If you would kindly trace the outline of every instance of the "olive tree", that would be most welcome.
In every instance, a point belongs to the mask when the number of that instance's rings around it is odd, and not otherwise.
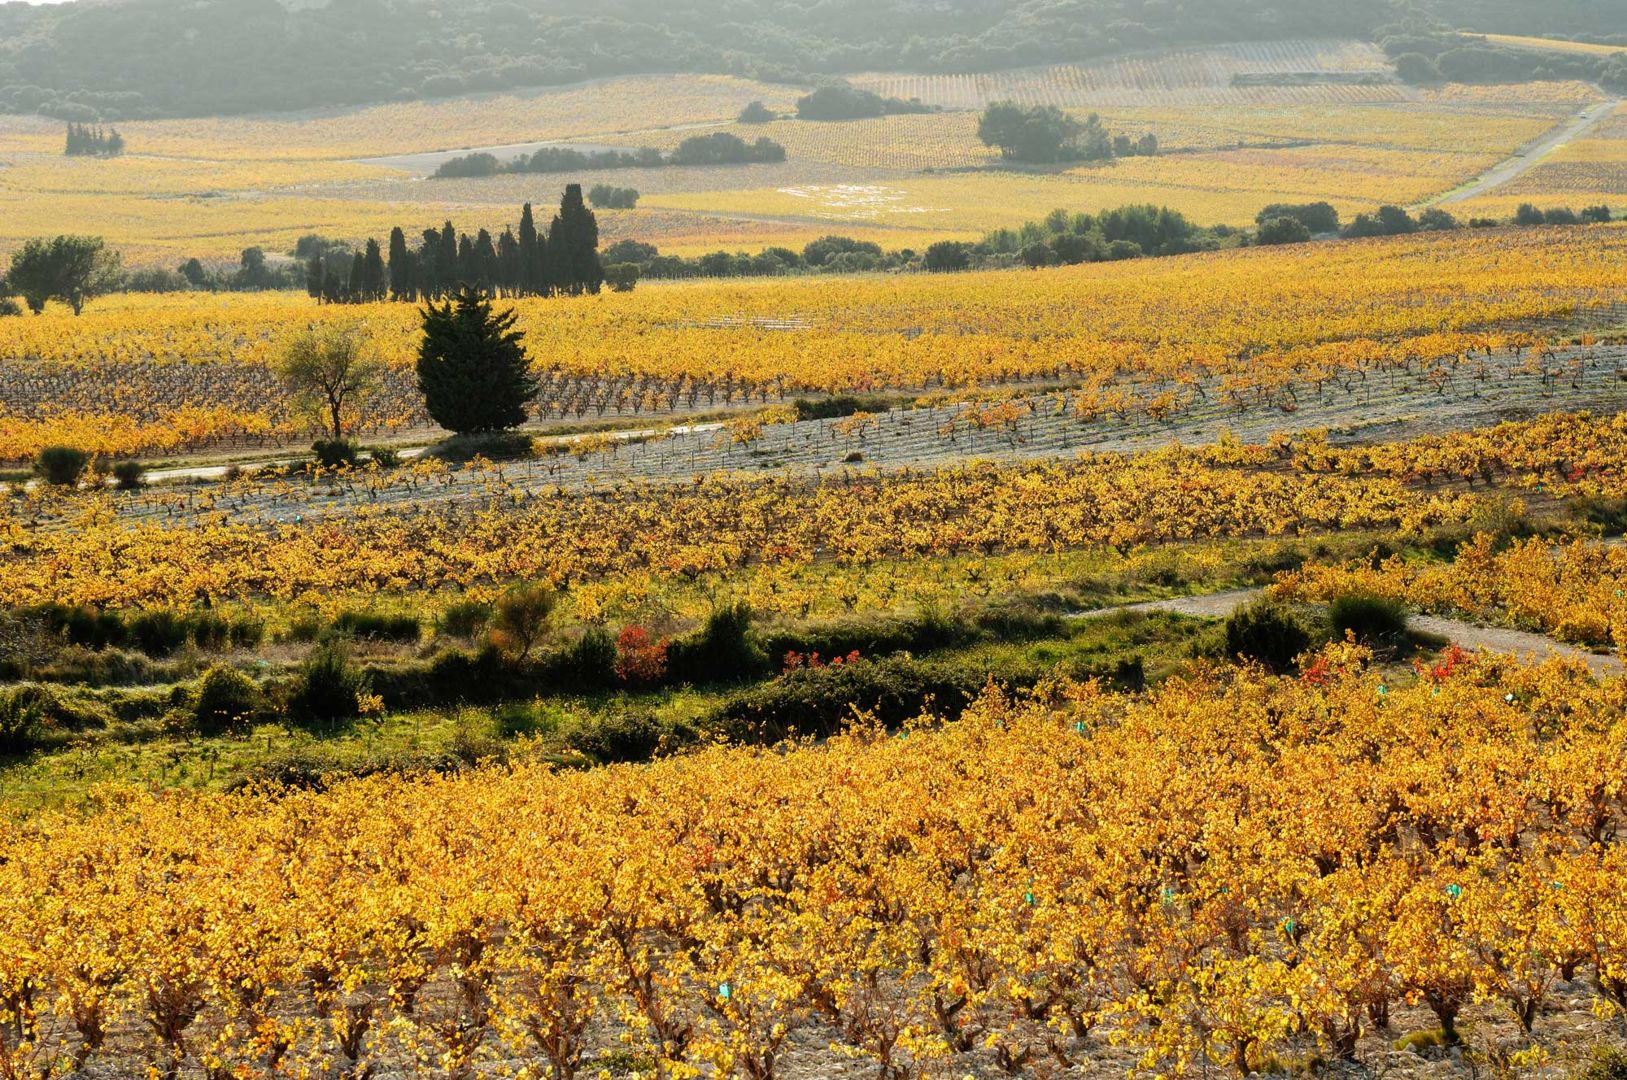
[[[297,409],[315,417],[329,429],[335,441],[343,441],[346,413],[353,413],[376,391],[382,376],[382,366],[365,335],[355,328],[336,326],[302,333],[289,342],[277,362],[276,371]]]

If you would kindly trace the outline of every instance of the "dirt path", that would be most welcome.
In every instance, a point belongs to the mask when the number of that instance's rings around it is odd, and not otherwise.
[[[1595,675],[1618,675],[1627,669],[1618,657],[1593,653],[1538,634],[1502,628],[1481,626],[1464,621],[1414,614],[1409,621],[1412,629],[1441,637],[1466,649],[1538,658],[1559,657],[1582,660]],[[1262,588],[1248,588],[1197,596],[1173,598],[1081,613],[1078,618],[1098,617],[1123,612],[1165,612],[1200,618],[1223,618],[1262,595]]]
[[[1622,101],[1618,98],[1585,107],[1570,121],[1523,148],[1513,157],[1485,173],[1478,179],[1423,205],[1444,206],[1462,202],[1493,190],[1522,175],[1542,162],[1549,154],[1588,132],[1612,114]]]

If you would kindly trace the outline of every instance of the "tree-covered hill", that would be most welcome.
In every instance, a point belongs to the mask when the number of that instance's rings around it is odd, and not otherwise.
[[[56,5],[0,4],[0,109],[82,120],[213,114],[333,106],[553,84],[633,72],[721,72],[800,82],[868,69],[976,71],[1087,58],[1162,45],[1309,37],[1367,36],[1396,16],[1390,0],[904,0],[601,0],[590,7],[565,0],[76,0]],[[1554,0],[1537,8],[1520,0],[1427,0],[1425,11],[1452,25],[1519,32],[1614,33],[1604,9],[1616,0]]]
[[[1251,0],[604,0],[588,7],[568,0],[338,0],[285,6],[275,0],[78,0],[37,7],[16,3],[0,6],[0,108],[83,120],[239,112],[340,105],[551,84],[632,72],[724,72],[795,81],[869,69],[982,70],[1085,58],[1162,44],[1366,34],[1388,7],[1386,0],[1305,0],[1283,5]]]

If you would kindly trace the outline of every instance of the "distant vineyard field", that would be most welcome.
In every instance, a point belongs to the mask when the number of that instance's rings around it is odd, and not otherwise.
[[[1597,56],[1609,56],[1627,51],[1627,46],[1598,44],[1560,39],[1496,34],[1478,35],[1492,45]]]
[[[1411,92],[1397,83],[1382,51],[1372,44],[1347,41],[1292,41],[1178,49],[1116,57],[1089,64],[1053,66],[996,73],[930,75],[879,73],[855,77],[853,83],[880,93],[957,109],[980,109],[995,99],[1066,107],[1161,105],[1243,105],[1407,100]],[[1289,85],[1304,78],[1306,85]]]
[[[1562,146],[1525,173],[1506,184],[1457,208],[1466,213],[1510,215],[1522,204],[1530,203],[1542,209],[1564,206],[1574,209],[1601,204],[1620,210],[1627,201],[1627,107],[1622,107],[1585,137]]]

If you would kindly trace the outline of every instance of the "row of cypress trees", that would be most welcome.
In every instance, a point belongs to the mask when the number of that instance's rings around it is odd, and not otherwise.
[[[122,154],[125,146],[124,138],[115,128],[103,129],[98,125],[79,124],[70,122],[67,126],[65,148],[65,156],[86,156],[113,157]]]
[[[524,205],[518,226],[506,228],[496,239],[484,228],[473,237],[457,232],[450,220],[440,229],[425,229],[416,246],[410,246],[403,228],[393,228],[386,251],[373,239],[346,260],[315,255],[306,266],[307,291],[313,298],[332,303],[436,300],[456,294],[466,287],[485,297],[576,295],[599,292],[606,278],[598,250],[599,238],[596,216],[585,204],[580,184],[566,186],[558,211],[546,229],[538,229],[531,204]]]

